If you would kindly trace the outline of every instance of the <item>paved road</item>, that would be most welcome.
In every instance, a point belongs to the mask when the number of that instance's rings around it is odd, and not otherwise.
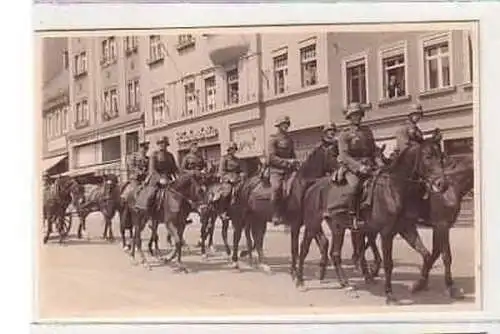
[[[383,284],[380,278],[374,286],[366,287],[346,260],[346,268],[353,281],[358,284],[358,298],[338,288],[333,268],[329,269],[328,276],[330,282],[320,284],[316,278],[319,255],[316,246],[312,246],[306,266],[307,291],[301,292],[295,288],[288,274],[289,254],[289,236],[281,231],[269,231],[266,237],[265,248],[268,262],[272,269],[271,275],[250,267],[243,262],[239,271],[229,268],[227,258],[220,252],[222,247],[206,261],[202,261],[198,249],[194,247],[198,237],[198,226],[192,225],[186,234],[191,249],[184,258],[191,272],[187,274],[173,272],[172,267],[154,262],[151,272],[140,266],[133,266],[128,255],[124,253],[118,243],[111,244],[100,240],[103,226],[99,214],[92,214],[88,223],[91,241],[78,241],[73,237],[64,245],[60,245],[54,240],[38,248],[40,269],[38,285],[39,317],[44,318],[75,317],[140,317],[159,316],[248,314],[309,313],[321,314],[367,310],[374,311],[388,311],[384,304]],[[445,297],[441,260],[437,263],[431,277],[430,289],[416,296],[409,295],[408,289],[418,275],[419,257],[399,238],[394,249],[395,263],[394,292],[410,305],[402,306],[390,306],[390,311],[403,311],[414,310],[421,305],[429,305],[433,308],[448,311],[452,308],[461,310],[474,308],[475,298],[473,229],[469,226],[455,228],[452,232],[454,262],[453,267],[455,282],[467,293],[464,301],[452,301]],[[425,229],[420,231],[426,245],[430,247],[431,235],[429,230]],[[345,245],[344,258],[351,258],[350,242]],[[160,226],[162,247],[165,247],[165,228]],[[220,231],[216,231],[216,244],[221,244]],[[115,235],[119,232],[116,223],[114,227]]]

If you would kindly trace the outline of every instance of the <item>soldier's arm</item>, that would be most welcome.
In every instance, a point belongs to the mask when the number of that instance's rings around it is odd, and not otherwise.
[[[340,136],[338,144],[339,153],[338,158],[339,162],[340,162],[346,165],[352,170],[357,171],[361,168],[362,164],[351,157],[349,153],[348,138],[348,133],[344,132]]]

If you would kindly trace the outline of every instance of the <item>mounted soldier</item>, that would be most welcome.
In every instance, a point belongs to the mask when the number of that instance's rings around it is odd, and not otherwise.
[[[173,155],[166,149],[169,145],[169,138],[163,135],[157,142],[159,149],[153,152],[151,158],[150,157],[149,175],[144,183],[145,187],[144,192],[139,193],[136,205],[139,209],[147,210],[150,206],[157,192],[161,180],[164,179],[168,182],[171,182],[175,180],[178,174],[178,168]]]
[[[421,104],[415,104],[410,107],[410,111],[408,115],[408,119],[406,124],[399,129],[396,133],[396,146],[395,150],[397,154],[402,154],[408,147],[421,144],[424,140],[423,133],[419,127],[418,123],[423,116],[423,110]]]
[[[359,204],[364,182],[371,174],[377,165],[383,164],[377,161],[377,148],[372,130],[368,127],[360,124],[365,114],[365,112],[359,103],[350,103],[345,112],[345,118],[351,123],[340,135],[338,140],[339,152],[338,160],[341,166],[341,171],[337,179],[338,181],[339,176],[347,181],[349,206],[348,213],[353,219],[353,226],[356,228],[363,224],[359,216],[360,209]]]
[[[277,133],[271,136],[268,151],[269,176],[272,191],[271,198],[271,203],[273,207],[273,211],[272,222],[276,225],[281,224],[282,220],[283,203],[282,202],[286,182],[293,171],[297,169],[300,163],[297,159],[294,148],[294,144],[288,133],[288,130],[291,124],[290,118],[287,116],[277,118],[275,125],[278,129]]]
[[[407,123],[396,132],[396,147],[395,151],[397,155],[402,155],[407,149],[421,144],[424,140],[423,132],[418,125],[418,123],[423,116],[423,109],[421,104],[414,104],[410,106]],[[428,198],[428,193],[426,188],[424,185],[419,191],[418,197],[421,199],[418,211],[419,215],[419,222],[425,221],[427,216],[428,206],[427,200]]]
[[[193,142],[190,146],[190,151],[184,158],[181,164],[181,168],[180,168],[182,172],[188,172],[192,173],[195,172],[200,172],[206,168],[206,163],[204,159],[201,155],[199,151],[198,142]]]
[[[230,196],[231,200],[231,205],[235,204],[234,203],[236,190],[237,186],[244,175],[243,166],[242,161],[237,157],[235,155],[238,149],[237,143],[231,142],[227,149],[227,154],[221,158],[218,171],[222,186],[221,191],[221,195],[225,197]]]
[[[336,162],[339,154],[338,141],[336,136],[337,134],[337,127],[335,123],[327,123],[323,128],[323,134],[321,140],[321,146],[326,149],[329,150],[329,154],[331,154],[333,159],[331,160]],[[333,165],[331,171],[332,173],[337,167],[337,165]]]
[[[148,155],[149,149],[149,141],[144,141],[139,144],[140,149],[139,152],[132,154],[128,162],[129,172],[130,172],[129,179],[136,182],[140,184],[147,178],[150,164],[150,159]]]

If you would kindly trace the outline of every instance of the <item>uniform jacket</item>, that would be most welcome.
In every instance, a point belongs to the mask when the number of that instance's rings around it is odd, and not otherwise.
[[[401,127],[396,133],[396,149],[398,152],[402,152],[409,146],[419,143],[423,142],[423,134],[419,127],[415,124],[408,122],[405,126]]]
[[[150,167],[151,172],[156,172],[157,174],[166,176],[170,179],[173,179],[178,172],[178,168],[174,157],[171,152],[166,151],[158,150],[153,152],[150,161],[151,162]]]
[[[356,126],[350,126],[341,133],[338,140],[338,146],[339,154],[338,158],[339,162],[349,170],[357,173],[362,165],[369,165],[373,166],[375,163],[375,159],[376,147],[374,137],[372,131],[366,126],[354,127]]]
[[[291,170],[291,163],[296,157],[293,141],[288,134],[284,133],[279,133],[271,136],[268,149],[268,162],[270,166],[273,171],[281,171],[283,172]]]
[[[128,163],[128,167],[131,179],[142,180],[147,177],[150,161],[149,163],[150,158],[147,156],[143,156],[141,152],[136,152],[129,157]]]
[[[188,153],[184,158],[181,165],[181,170],[184,171],[191,171],[195,170],[199,171],[203,170],[206,166],[204,159],[200,156],[192,153]]]
[[[243,171],[242,165],[242,161],[238,158],[234,156],[227,154],[221,158],[219,166],[219,174],[221,177],[222,181],[228,181],[234,183],[238,181],[240,177],[240,175]]]

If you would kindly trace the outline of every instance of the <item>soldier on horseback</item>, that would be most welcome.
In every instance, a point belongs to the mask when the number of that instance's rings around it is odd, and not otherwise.
[[[164,179],[168,182],[172,182],[177,176],[178,172],[178,168],[173,155],[166,149],[169,145],[169,141],[168,137],[164,136],[157,141],[159,149],[153,152],[150,160],[149,175],[144,183],[145,185],[145,189],[144,193],[139,194],[136,205],[139,209],[147,210],[151,205],[155,197],[160,185],[160,181]]]
[[[199,151],[198,142],[193,142],[190,147],[190,151],[184,158],[181,164],[181,168],[180,168],[182,172],[189,172],[191,173],[196,172],[200,172],[206,168],[206,163],[204,159],[201,155]]]
[[[403,153],[407,148],[415,145],[419,145],[424,141],[423,133],[419,127],[418,124],[423,115],[423,110],[421,104],[416,104],[411,106],[410,111],[408,115],[408,120],[406,124],[397,131],[396,136],[396,147],[395,151],[399,154]]]
[[[147,178],[150,164],[150,159],[148,155],[149,147],[149,141],[144,141],[139,144],[140,148],[140,151],[136,153],[131,156],[128,164],[130,173],[129,178],[132,181],[136,181],[138,185],[141,184]]]
[[[284,186],[285,183],[293,171],[297,169],[300,163],[297,159],[294,148],[294,144],[288,133],[288,129],[291,123],[287,115],[276,120],[275,125],[278,129],[277,133],[271,136],[268,152],[268,163],[270,167],[270,181],[272,192],[271,197],[271,201],[273,208],[273,214],[272,221],[275,225],[279,225],[282,221],[282,201]]]
[[[219,170],[219,176],[221,181],[222,187],[222,196],[226,197],[230,195],[231,201],[231,205],[235,204],[234,203],[235,199],[236,188],[243,176],[243,167],[242,162],[239,158],[235,156],[238,147],[236,143],[233,142],[228,145],[227,151],[227,155],[223,156],[220,161]]]
[[[423,116],[423,109],[421,104],[415,104],[410,107],[410,111],[408,115],[408,122],[396,132],[396,147],[395,149],[396,155],[400,155],[410,148],[420,145],[424,140],[423,133],[418,125],[418,123]],[[422,185],[419,196],[421,199],[419,209],[419,216],[418,220],[421,222],[425,221],[426,215],[428,208],[427,202],[428,194],[426,187]]]
[[[331,161],[336,162],[338,157],[339,152],[338,147],[338,141],[336,137],[337,131],[337,127],[335,123],[327,123],[323,128],[323,134],[321,140],[321,145],[324,149],[328,150],[332,157]],[[337,166],[331,166],[331,173],[335,170]]]
[[[359,203],[364,181],[370,176],[377,164],[376,159],[376,154],[377,150],[373,133],[369,127],[361,125],[361,120],[365,113],[359,103],[350,103],[345,113],[345,117],[351,124],[340,134],[338,143],[339,147],[339,152],[338,161],[345,170],[343,174],[349,188],[349,202],[348,213],[353,217],[353,225],[355,228],[360,226],[364,223],[360,220],[359,213]]]

